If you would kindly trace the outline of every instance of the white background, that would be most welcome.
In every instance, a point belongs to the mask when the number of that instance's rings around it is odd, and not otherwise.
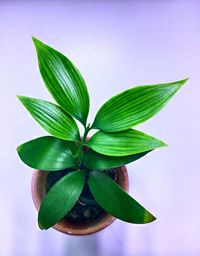
[[[200,190],[199,139],[200,123],[199,118],[200,100],[200,1],[107,1],[79,1],[69,2],[59,1],[0,1],[0,114],[1,119],[0,148],[0,197],[0,256],[55,256],[59,255],[80,256],[131,256],[135,255],[182,256],[193,256],[200,255],[200,202],[199,198]],[[37,226],[37,214],[32,201],[30,189],[32,170],[20,162],[15,150],[18,144],[46,134],[38,124],[34,121],[16,98],[16,94],[42,98],[47,100],[51,99],[44,86],[38,70],[35,51],[31,38],[31,34],[67,55],[81,71],[87,83],[91,98],[90,121],[94,118],[95,113],[103,102],[117,93],[136,85],[175,81],[189,76],[190,80],[161,112],[138,128],[169,143],[169,147],[157,150],[135,163],[128,165],[130,181],[130,193],[134,197],[157,217],[156,221],[147,225],[133,225],[118,221],[102,232],[86,237],[73,237],[62,234],[54,230],[40,231]]]

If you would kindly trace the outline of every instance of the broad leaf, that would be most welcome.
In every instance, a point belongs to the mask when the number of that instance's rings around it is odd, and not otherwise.
[[[157,113],[169,100],[177,91],[187,80],[187,79],[176,82],[152,85],[140,86],[127,90],[113,97],[104,104],[99,110],[95,118],[92,128],[96,128],[106,132],[116,132],[126,130],[143,122],[147,120]]]
[[[142,206],[122,189],[120,186],[115,183],[112,179],[102,172],[96,171],[92,171],[89,177],[89,187],[91,192],[95,199],[103,209],[113,216],[124,221],[137,224],[143,224],[151,222],[155,220],[155,217]]]
[[[18,96],[19,99],[26,108],[37,122],[48,132],[58,138],[66,140],[79,141],[80,139],[79,131],[77,126],[75,122],[71,116],[66,113],[58,106],[54,104],[47,101],[31,98],[22,96]]]
[[[148,151],[136,154],[125,156],[120,157],[103,155],[96,152],[90,149],[85,153],[83,164],[88,168],[94,170],[103,170],[107,169],[121,166],[132,162],[137,160],[145,155],[151,151]]]
[[[47,229],[51,227],[61,220],[73,207],[77,201],[82,191],[84,183],[84,172],[79,170],[78,170],[68,174],[61,179],[54,185],[52,187],[46,195],[43,200],[40,207],[38,215],[38,223],[40,228],[43,229]]]
[[[161,147],[165,146],[167,145],[163,142],[151,136],[139,131],[130,129],[130,130],[125,131],[116,133],[108,133],[102,132],[100,131],[93,135],[89,141],[88,140],[87,146],[99,153],[102,154],[110,156],[125,156],[139,153],[155,149]]]
[[[81,122],[85,125],[89,110],[89,97],[85,82],[83,78],[77,69],[72,63],[69,59],[59,52],[48,46],[43,43],[35,38],[33,38],[34,43],[37,51],[39,68],[43,79],[46,86],[53,97],[57,102],[66,112],[70,114]]]
[[[78,149],[78,145],[74,142],[62,140],[54,137],[49,136],[45,136],[32,140],[21,145],[16,149],[22,161],[29,166],[40,170],[55,171],[60,170],[71,167],[77,167],[79,160],[75,156]]]

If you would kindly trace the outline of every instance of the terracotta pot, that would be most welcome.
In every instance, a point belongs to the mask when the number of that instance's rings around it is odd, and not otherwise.
[[[72,235],[87,235],[92,234],[101,230],[105,228],[111,224],[115,219],[114,217],[104,212],[99,218],[88,223],[80,224],[82,225],[78,224],[70,223],[69,221],[63,220],[54,225],[53,228],[61,232]],[[43,171],[35,170],[35,171],[32,178],[32,196],[36,209],[38,210],[42,200],[46,193],[45,185],[46,183],[46,178],[48,174],[48,171]],[[128,191],[128,177],[127,170],[125,166],[120,167],[112,169],[116,172],[116,181],[127,193]]]

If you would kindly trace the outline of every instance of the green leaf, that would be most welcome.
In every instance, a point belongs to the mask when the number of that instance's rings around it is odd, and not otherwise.
[[[96,152],[90,149],[85,153],[83,164],[88,168],[94,170],[103,170],[107,169],[121,166],[132,162],[137,160],[145,155],[151,151],[148,151],[136,154],[125,156],[120,157],[103,155]]]
[[[85,126],[89,110],[89,97],[86,85],[84,80],[77,68],[73,65],[71,61],[62,54],[54,49],[46,45],[37,39],[33,38],[37,53],[38,57],[38,62],[41,75],[47,88],[53,97],[62,108],[68,113],[80,121]]]
[[[152,85],[139,86],[125,91],[113,97],[104,104],[99,110],[95,118],[92,128],[96,128],[106,132],[117,132],[129,129],[147,120],[157,113],[169,100],[177,91],[188,79],[184,79],[176,82]]]
[[[17,149],[17,153],[18,151],[19,156],[24,163],[33,168],[41,170],[54,171],[60,170],[71,167],[76,167],[78,163],[79,159],[76,158],[75,155],[78,149],[78,145],[74,142],[62,140],[54,137],[49,136],[45,136],[32,140],[21,145]]]
[[[93,135],[89,141],[88,140],[87,146],[99,153],[102,154],[110,156],[125,156],[139,153],[155,149],[161,147],[165,146],[167,145],[163,142],[151,136],[139,131],[130,129],[130,130],[125,131],[116,133],[108,133],[102,132],[100,131]]]
[[[155,220],[156,218],[142,206],[134,199],[123,190],[120,186],[115,183],[112,179],[102,172],[96,171],[91,171],[89,178],[89,187],[91,192],[95,199],[103,209],[113,216],[124,221],[137,224],[143,224],[151,222]]]
[[[58,181],[49,191],[44,198],[41,204],[38,215],[38,223],[40,228],[43,229],[47,229],[51,227],[61,220],[73,207],[77,201],[82,191],[84,183],[84,173],[82,170],[78,170],[68,174]]]
[[[54,104],[47,101],[31,98],[23,96],[18,96],[19,99],[25,107],[30,113],[37,122],[48,132],[58,138],[66,140],[79,141],[80,139],[79,131],[77,126],[75,122],[71,116],[66,113],[58,106]]]

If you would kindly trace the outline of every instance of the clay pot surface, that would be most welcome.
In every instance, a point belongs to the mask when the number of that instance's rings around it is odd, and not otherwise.
[[[99,218],[90,222],[81,224],[79,222],[78,224],[72,223],[66,220],[63,220],[59,222],[55,225],[52,227],[55,229],[66,234],[75,235],[87,235],[95,233],[109,226],[115,219],[115,218],[107,213],[104,212]],[[32,191],[32,195],[33,201],[37,210],[38,210],[42,200],[46,193],[45,185],[46,183],[46,178],[48,174],[48,171],[45,171],[35,170],[32,179],[32,185],[31,187]],[[118,183],[127,193],[128,191],[128,175],[127,170],[125,166],[121,166],[123,167],[113,168],[113,169],[116,173],[116,183]]]

